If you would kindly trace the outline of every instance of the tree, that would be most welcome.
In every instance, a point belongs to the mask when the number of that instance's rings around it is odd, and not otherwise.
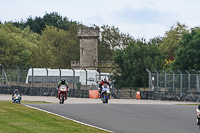
[[[51,12],[53,13],[47,13],[42,17],[44,18],[39,17],[35,17],[34,19],[30,16],[25,23],[23,20],[20,22],[13,22],[13,25],[22,29],[23,29],[28,26],[30,26],[30,29],[34,32],[40,34],[44,30],[46,26],[53,26],[59,28],[57,29],[69,30],[70,25],[75,23],[75,24],[79,25],[77,23],[72,21],[70,22],[67,17],[64,17],[64,18],[61,16],[56,12]]]
[[[30,33],[28,28],[23,30],[13,26],[12,23],[5,23],[5,24],[0,26],[0,61],[5,67],[12,68],[16,68],[16,65],[20,66],[18,67],[23,67],[23,68],[28,66],[30,62],[31,56],[32,58],[32,53],[31,48],[35,45],[32,41],[34,35]]]
[[[163,37],[158,36],[156,37],[155,37],[149,40],[148,45],[151,46],[158,46],[159,47],[163,42]]]
[[[119,29],[114,27],[115,26],[102,25],[101,28],[102,29],[98,45],[98,60],[101,61],[106,61],[113,60],[113,52],[117,49],[122,49],[128,46],[129,41],[134,41],[134,39],[128,34],[120,33],[120,31]]]
[[[190,32],[187,30],[187,26],[183,24],[180,24],[179,22],[174,26],[172,26],[170,30],[165,33],[165,37],[163,39],[163,43],[160,44],[159,47],[161,51],[163,51],[164,54],[167,55],[167,60],[172,60],[170,61],[174,60],[175,56],[175,53],[174,52],[178,49],[178,45],[181,40],[181,39],[184,34]]]
[[[42,34],[40,38],[40,43],[35,51],[36,51],[36,57],[34,61],[36,67],[45,67],[43,66],[54,68],[58,68],[56,67],[63,68],[70,68],[71,64],[71,60],[75,60],[79,58],[79,49],[79,44],[77,40],[73,35],[68,32],[61,29],[57,29],[56,27],[51,26],[47,26],[43,32],[42,30]]]
[[[141,42],[143,41],[138,40],[137,42],[130,42],[127,47],[122,50],[116,50],[115,53],[114,57],[114,61],[117,65],[113,74],[112,79],[114,80],[116,88],[129,87],[146,87],[148,82],[148,74],[146,70],[147,69],[152,70],[156,69],[158,70],[162,68],[162,62],[164,58],[160,52],[158,48],[158,46],[154,45],[150,46],[146,43]]]
[[[191,29],[191,33],[186,33],[188,34],[183,35],[182,40],[180,41],[178,50],[175,53],[176,56],[175,61],[176,62],[172,63],[171,68],[174,69],[179,70],[177,69],[184,70],[191,70],[195,69],[196,70],[200,70],[200,44],[200,28],[198,27]]]

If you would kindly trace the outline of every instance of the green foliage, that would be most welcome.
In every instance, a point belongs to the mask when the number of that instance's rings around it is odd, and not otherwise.
[[[134,39],[128,34],[120,33],[120,30],[117,28],[113,26],[103,25],[102,27],[101,25],[102,32],[101,30],[101,35],[98,44],[98,60],[100,61],[104,61],[113,60],[113,54],[114,50],[118,49],[122,49],[128,46],[129,41],[134,41]]]
[[[52,13],[50,14],[46,14],[43,18],[37,17],[33,20],[31,17],[25,22],[18,22],[12,23],[16,26],[13,26],[11,22],[6,23],[0,27],[0,46],[1,46],[0,50],[1,54],[0,63],[9,68],[13,68],[17,65],[20,67],[28,67],[29,65],[35,67],[45,67],[43,66],[54,68],[70,68],[71,60],[79,60],[79,41],[77,37],[77,30],[78,26],[76,22],[69,22],[66,18],[62,19],[62,17],[56,13]],[[52,26],[46,26],[50,24]]]
[[[30,16],[27,20],[26,22],[20,21],[22,22],[13,22],[14,26],[18,27],[22,29],[27,28],[25,27],[30,26],[30,29],[34,32],[40,34],[42,33],[43,29],[47,26],[53,26],[59,28],[57,29],[69,30],[69,26],[74,23],[77,23],[75,22],[69,22],[67,17],[64,17],[64,18],[61,16],[56,12],[53,12],[49,14],[48,13],[44,15],[44,17],[43,18],[39,17],[34,18],[34,19]]]
[[[79,42],[77,36],[77,24],[72,24],[68,27],[70,31],[65,31],[52,26],[48,26],[42,31],[42,35],[35,33],[30,31],[30,27],[28,26],[22,30],[19,28],[13,26],[12,23],[6,23],[3,25],[1,25],[0,32],[0,50],[1,54],[0,57],[0,63],[4,65],[4,67],[11,68],[15,68],[17,64],[20,68],[24,68],[29,66],[38,67],[45,67],[43,66],[54,68],[60,67],[61,68],[70,68],[71,60],[79,60]]]
[[[182,40],[179,44],[179,47],[175,54],[176,54],[175,62],[173,63],[172,64],[172,69],[181,70],[191,70],[195,69],[196,70],[200,70],[200,44],[200,28],[196,28],[192,29],[191,33],[186,33],[188,34],[183,35]]]
[[[82,82],[77,82],[76,85],[77,85],[77,89],[80,89],[82,84],[80,83]]]
[[[167,59],[174,60],[175,56],[175,53],[174,52],[178,49],[178,45],[181,40],[181,39],[183,35],[183,34],[188,33],[187,26],[183,24],[182,25],[178,22],[175,26],[172,26],[170,30],[165,33],[165,38],[164,36],[163,41],[159,46],[160,50],[163,51],[164,54],[167,55]]]
[[[114,80],[116,88],[129,87],[146,87],[148,82],[148,74],[146,70],[147,69],[152,70],[156,69],[158,70],[162,68],[162,62],[164,58],[161,54],[159,50],[157,45],[153,45],[153,43],[151,46],[146,43],[141,42],[143,41],[138,40],[137,42],[130,42],[128,46],[125,49],[121,50],[117,50],[115,51],[114,60],[117,65],[117,66],[113,75],[112,78]]]
[[[63,68],[70,68],[71,64],[71,60],[75,60],[79,58],[79,54],[75,54],[78,53],[79,53],[79,45],[78,41],[73,34],[71,34],[67,31],[61,30],[63,29],[58,29],[55,27],[51,26],[47,26],[42,33],[41,37],[40,38],[40,43],[36,49],[35,51],[36,55],[34,59],[33,59],[35,63],[34,66],[38,67],[42,67],[47,66],[51,68],[58,68],[56,67]],[[73,38],[74,40],[71,39]]]
[[[28,29],[26,29],[22,30],[18,28],[13,26],[12,23],[6,23],[0,27],[0,54],[1,52],[0,59],[0,63],[4,65],[4,67],[13,68],[17,65],[24,68],[26,65],[27,67],[29,63],[32,56],[32,52],[31,48],[35,45],[29,38],[33,37],[35,35],[32,35]]]

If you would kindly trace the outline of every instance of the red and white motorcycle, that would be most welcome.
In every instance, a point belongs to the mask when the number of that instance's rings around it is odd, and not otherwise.
[[[61,85],[58,90],[58,99],[60,100],[60,104],[63,104],[64,102],[67,98],[67,96],[68,90],[66,85]]]

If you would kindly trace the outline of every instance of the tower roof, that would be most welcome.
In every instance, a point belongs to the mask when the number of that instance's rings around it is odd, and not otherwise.
[[[81,37],[79,38],[84,37],[97,37],[98,39],[99,35],[99,31],[100,33],[99,28],[100,27],[93,28],[95,27],[80,27],[78,30],[78,37]]]

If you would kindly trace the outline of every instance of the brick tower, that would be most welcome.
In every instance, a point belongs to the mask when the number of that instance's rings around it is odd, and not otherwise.
[[[96,28],[90,27],[85,27],[83,28],[79,28],[78,32],[78,36],[80,40],[80,62],[79,67],[83,69],[83,68],[92,69],[96,70],[96,69],[98,66],[98,41],[99,33],[99,29],[97,26]]]

